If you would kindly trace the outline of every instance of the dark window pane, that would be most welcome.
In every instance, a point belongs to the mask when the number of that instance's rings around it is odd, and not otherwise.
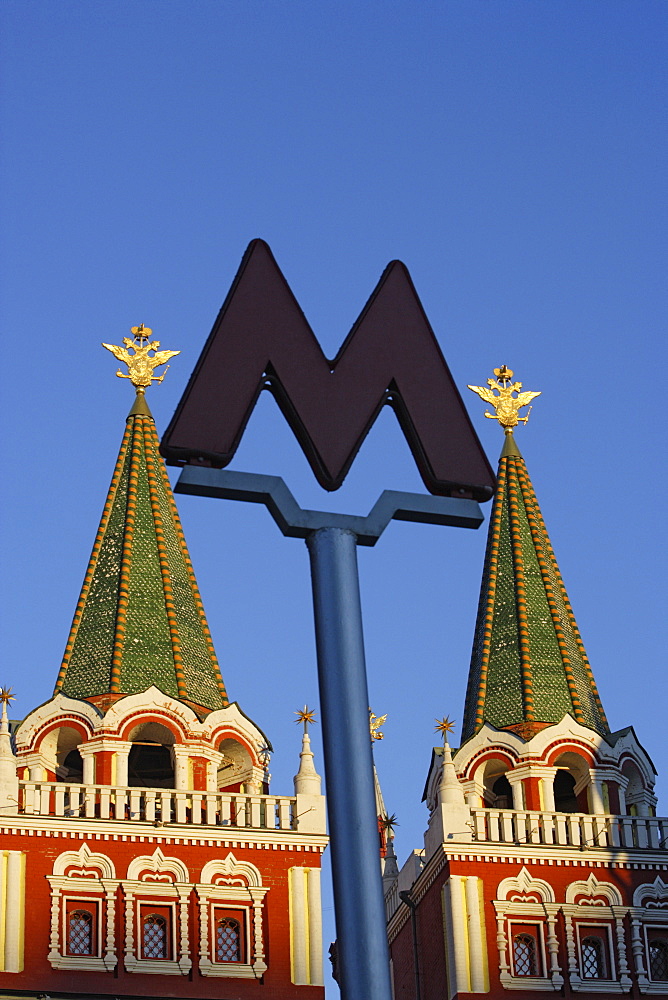
[[[71,912],[68,917],[68,933],[67,950],[69,955],[91,955],[93,944],[93,915],[87,910],[76,910]]]
[[[239,922],[231,918],[219,918],[216,923],[216,957],[217,961],[226,962],[237,962],[241,960],[241,934]]]
[[[583,939],[581,943],[583,978],[598,979],[606,978],[605,957],[605,952],[603,940],[598,936],[590,936]]]
[[[650,976],[653,981],[668,981],[668,941],[663,938],[650,938],[649,943],[650,971]]]
[[[143,925],[143,953],[145,958],[163,959],[167,958],[167,922],[164,917],[158,914],[150,914],[144,918]]]
[[[537,957],[536,940],[532,935],[526,934],[519,934],[514,937],[513,942],[514,970],[516,976],[537,976]]]

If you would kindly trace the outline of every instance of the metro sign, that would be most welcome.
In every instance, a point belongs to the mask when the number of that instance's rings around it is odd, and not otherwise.
[[[339,488],[383,404],[392,406],[428,491],[434,494],[489,500],[496,481],[406,268],[400,261],[391,261],[336,356],[328,361],[267,244],[259,238],[250,244],[160,447],[169,464],[197,464],[223,468],[232,460],[261,390],[271,391],[302,448],[321,487],[331,491]]]

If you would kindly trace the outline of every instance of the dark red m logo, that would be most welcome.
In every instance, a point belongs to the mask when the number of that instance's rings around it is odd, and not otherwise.
[[[445,495],[468,495],[486,501],[493,493],[495,479],[404,264],[391,262],[333,361],[328,361],[265,241],[255,239],[250,245],[162,442],[162,453],[170,464],[203,463],[222,468],[232,460],[261,389],[270,389],[297,438],[320,485],[335,491],[342,483],[364,439],[384,404],[392,405],[429,492]]]

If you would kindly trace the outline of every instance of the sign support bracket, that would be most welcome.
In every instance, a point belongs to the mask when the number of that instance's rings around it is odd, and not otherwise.
[[[188,466],[183,468],[174,492],[265,504],[284,536],[305,538],[310,556],[327,797],[339,962],[343,1000],[392,1000],[381,873],[368,710],[368,695],[356,545],[374,546],[391,519],[474,528],[483,522],[482,510],[473,500],[389,491],[384,491],[367,517],[303,510],[280,477]]]

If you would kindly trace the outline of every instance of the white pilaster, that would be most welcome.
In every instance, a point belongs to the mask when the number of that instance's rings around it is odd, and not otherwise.
[[[21,851],[7,851],[6,880],[5,939],[5,972],[18,973],[23,971],[23,935],[25,900],[25,880],[24,857]]]
[[[465,892],[469,941],[470,989],[472,993],[483,993],[487,991],[487,966],[486,945],[483,939],[483,931],[480,901],[480,880],[475,876],[465,876]]]
[[[289,869],[290,887],[290,917],[292,981],[295,985],[308,985],[307,949],[306,934],[306,901],[305,897],[306,887],[304,868],[299,867]]]
[[[321,899],[320,870],[316,868],[307,869],[307,890],[309,941],[309,977],[311,986],[324,986],[322,939],[322,910]]]

